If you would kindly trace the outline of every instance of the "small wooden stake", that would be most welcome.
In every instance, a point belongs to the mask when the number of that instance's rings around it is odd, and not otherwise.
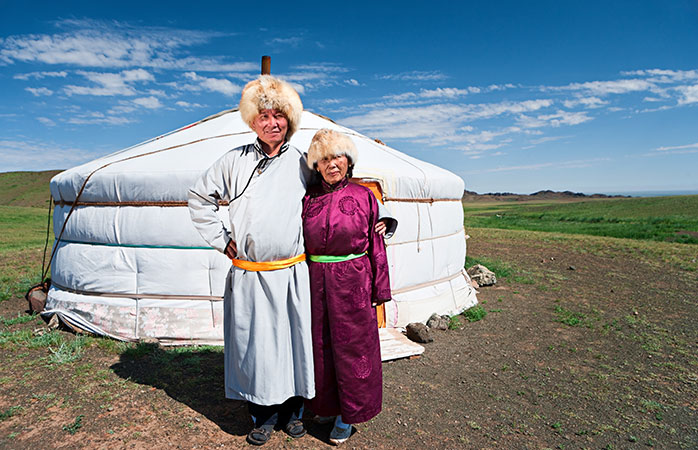
[[[271,67],[270,56],[262,56],[261,70],[261,74],[264,75],[269,75],[270,73],[270,65]]]

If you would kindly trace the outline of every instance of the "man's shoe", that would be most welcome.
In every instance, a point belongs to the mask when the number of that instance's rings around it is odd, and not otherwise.
[[[267,425],[263,425],[263,426],[255,428],[250,431],[247,436],[247,442],[253,445],[261,446],[265,444],[270,438],[274,426]]]
[[[350,425],[346,428],[341,428],[335,425],[331,431],[329,439],[332,444],[338,445],[348,440],[351,435],[352,431],[352,426]]]
[[[302,421],[298,419],[295,419],[288,422],[284,428],[285,432],[290,436],[294,438],[300,438],[306,434],[306,430],[304,426]]]

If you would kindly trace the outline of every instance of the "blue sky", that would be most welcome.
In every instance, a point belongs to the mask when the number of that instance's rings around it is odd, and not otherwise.
[[[463,178],[469,191],[528,193],[543,189],[601,192],[664,190],[698,190],[698,1],[642,1],[338,2],[185,2],[9,2],[0,0],[0,172],[67,168],[126,147],[237,105],[241,88],[258,74],[262,54],[272,56],[272,73],[296,85],[307,108],[413,156],[447,168]]]

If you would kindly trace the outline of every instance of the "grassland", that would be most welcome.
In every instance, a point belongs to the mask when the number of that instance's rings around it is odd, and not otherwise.
[[[465,223],[466,229],[475,227],[520,230],[528,230],[574,234],[580,234],[634,239],[698,244],[698,196],[675,196],[675,197],[629,198],[577,201],[573,202],[515,203],[464,203]]]
[[[698,448],[698,328],[696,324],[698,281],[698,246],[675,238],[680,230],[696,232],[697,197],[601,200],[567,203],[465,204],[469,264],[482,263],[497,273],[497,286],[480,289],[478,307],[452,318],[448,331],[433,331],[434,339],[420,359],[395,361],[383,365],[384,393],[383,412],[370,422],[359,425],[350,445],[356,448],[558,448]],[[216,347],[163,348],[151,343],[125,343],[49,328],[39,317],[26,315],[22,294],[40,273],[47,218],[45,205],[36,208],[0,205],[0,395],[0,448],[44,448],[53,444],[66,448],[249,448],[244,439],[250,426],[245,403],[224,399],[223,351]],[[309,435],[295,441],[275,432],[267,448],[326,448],[328,429],[308,421]],[[648,233],[629,232],[618,238],[613,233],[645,227]]]
[[[10,172],[0,173],[0,205],[14,206],[47,207],[49,200],[49,182],[52,177],[61,171],[52,169],[51,171],[33,172]]]

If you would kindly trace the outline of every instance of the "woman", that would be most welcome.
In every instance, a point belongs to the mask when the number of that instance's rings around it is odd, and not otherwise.
[[[373,306],[391,300],[391,295],[385,247],[381,237],[374,229],[379,214],[377,201],[369,189],[349,182],[358,152],[350,138],[332,130],[322,129],[314,136],[308,152],[308,166],[318,172],[322,180],[310,187],[303,203],[303,228],[310,275],[312,328],[316,397],[310,401],[311,410],[320,416],[337,416],[329,439],[334,445],[346,441],[351,434],[353,424],[368,421],[380,412],[382,404],[382,370],[376,314]]]

